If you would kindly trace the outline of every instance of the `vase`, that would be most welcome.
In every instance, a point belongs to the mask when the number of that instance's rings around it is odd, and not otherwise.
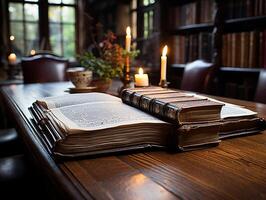
[[[110,87],[112,83],[112,80],[110,79],[95,79],[93,80],[92,81],[92,85],[96,87],[95,91],[100,92],[106,92]]]

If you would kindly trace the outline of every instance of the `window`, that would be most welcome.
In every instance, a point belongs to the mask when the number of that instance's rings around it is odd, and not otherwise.
[[[49,37],[52,49],[56,54],[61,55],[67,57],[73,57],[75,54],[75,1],[73,0],[49,0],[48,3],[48,7],[49,27],[50,33]]]
[[[39,45],[39,29],[38,25],[39,17],[38,4],[37,0],[30,0],[20,3],[14,2],[10,2],[8,8],[9,12],[10,26],[10,33],[11,47],[14,52],[18,55],[25,55],[29,54],[32,49],[38,49]]]
[[[155,2],[155,0],[144,0],[142,1],[143,11],[144,9],[143,16],[143,36],[144,38],[148,38],[153,32],[154,22],[154,11],[152,6]]]
[[[59,55],[70,58],[75,58],[76,46],[75,42],[76,40],[76,0],[45,0],[41,1],[35,0],[10,0],[8,5],[9,13],[9,20],[11,49],[19,56],[29,55],[34,50],[40,50],[40,43],[49,40],[52,52]],[[47,34],[40,32],[42,29],[44,33],[44,26],[45,30],[50,29]],[[41,8],[39,5],[48,5]]]
[[[137,37],[137,0],[132,0],[131,3],[130,7],[131,13],[131,23],[132,35],[133,39],[136,39]]]
[[[138,36],[140,38],[146,39],[151,36],[151,35],[154,31],[154,12],[156,0],[131,0],[130,10],[131,12],[131,19],[132,35],[135,40]],[[139,27],[139,30],[137,30],[137,27]],[[137,37],[137,33],[139,34]]]

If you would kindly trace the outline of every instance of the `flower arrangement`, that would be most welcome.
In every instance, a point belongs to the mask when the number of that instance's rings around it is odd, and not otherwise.
[[[105,80],[109,80],[115,77],[122,77],[123,75],[123,69],[125,61],[126,56],[128,56],[132,58],[136,57],[139,53],[138,49],[130,52],[128,52],[119,45],[120,44],[115,43],[116,39],[116,37],[113,32],[109,31],[104,37],[102,41],[98,43],[94,41],[93,39],[96,52],[96,53],[91,52],[93,51],[88,51],[78,57],[81,64],[85,69],[90,70],[91,70],[98,79]]]

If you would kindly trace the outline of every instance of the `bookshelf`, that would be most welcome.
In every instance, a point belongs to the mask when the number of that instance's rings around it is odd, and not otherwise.
[[[173,19],[168,25],[166,30],[168,34],[166,41],[171,44],[170,67],[169,71],[172,76],[170,79],[172,87],[179,87],[177,81],[180,81],[182,76],[182,69],[185,63],[198,59],[204,59],[205,61],[214,63],[217,69],[217,75],[214,82],[215,88],[212,94],[249,100],[253,99],[258,76],[261,69],[266,67],[266,29],[266,0],[240,0],[236,1],[208,0],[181,0],[179,1],[168,1],[166,7],[168,8],[166,19]]]

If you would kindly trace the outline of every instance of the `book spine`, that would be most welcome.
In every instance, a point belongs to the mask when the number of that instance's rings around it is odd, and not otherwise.
[[[140,99],[142,95],[138,93],[134,92],[135,93],[132,93],[130,97],[132,107],[133,106],[139,108],[140,103]]]
[[[131,101],[130,97],[131,99],[131,94],[135,92],[125,89],[123,90],[122,90],[121,94],[120,94],[122,102],[126,103],[127,104],[131,105]]]
[[[143,110],[148,111],[146,112],[150,112],[150,105],[153,100],[154,99],[150,98],[147,96],[142,95],[140,98],[139,103],[139,107]]]
[[[173,122],[178,123],[179,123],[179,114],[178,114],[180,111],[177,107],[167,103],[163,106],[163,117],[164,117]]]
[[[156,99],[151,103],[150,107],[150,111],[157,116],[164,116],[164,111],[163,113],[164,109],[164,105],[167,104],[159,100],[156,100]]]
[[[248,67],[249,59],[249,42],[250,44],[249,39],[250,34],[247,32],[245,32],[245,35],[244,44],[245,42],[244,47],[245,45],[244,52],[244,67],[248,68],[246,67]]]

